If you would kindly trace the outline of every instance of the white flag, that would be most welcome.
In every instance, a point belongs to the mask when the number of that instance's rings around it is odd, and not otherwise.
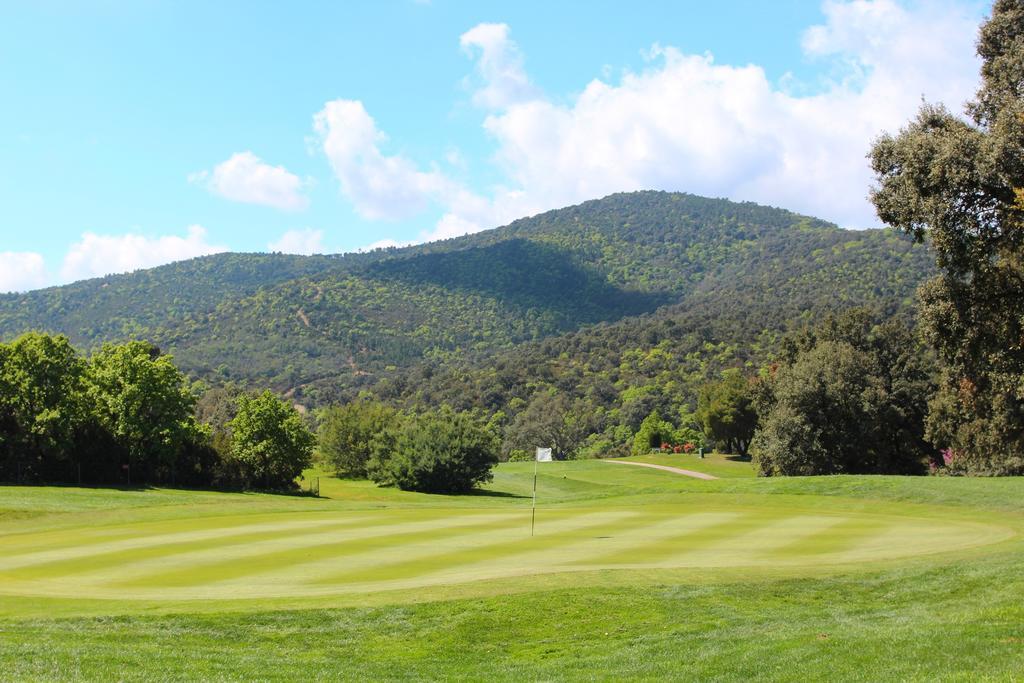
[[[541,462],[552,462],[552,448],[542,448],[538,447],[536,450],[536,461]]]

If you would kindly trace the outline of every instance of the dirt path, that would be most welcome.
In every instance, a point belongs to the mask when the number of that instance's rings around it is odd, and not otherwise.
[[[705,480],[714,480],[719,478],[705,473],[668,466],[655,464],[628,461],[607,459],[605,462],[627,465],[632,465],[662,470],[682,475]]]

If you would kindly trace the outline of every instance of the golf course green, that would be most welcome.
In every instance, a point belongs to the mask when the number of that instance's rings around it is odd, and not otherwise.
[[[666,676],[701,678],[721,655],[762,651],[766,641],[758,637],[726,638],[733,628],[778,629],[766,640],[795,629],[820,629],[819,646],[845,629],[882,647],[886,638],[926,636],[942,623],[967,644],[971,613],[1021,582],[1024,481],[939,478],[841,477],[760,480],[751,477],[749,464],[715,457],[657,456],[640,460],[714,474],[714,482],[598,460],[541,464],[536,525],[531,537],[532,462],[503,464],[488,488],[469,496],[430,496],[320,476],[322,498],[197,491],[0,487],[0,669],[14,678],[61,678],[294,677],[311,655],[319,675],[343,677],[497,676],[574,677]],[[988,644],[1006,651],[987,665],[990,675],[1003,677],[1024,661],[1022,622],[999,619],[974,626],[1006,625],[1005,633]],[[973,599],[950,606],[966,568],[995,574]],[[487,658],[473,646],[445,661],[443,654],[469,619],[480,634],[459,636],[490,645]],[[550,666],[571,652],[599,654],[600,669],[557,670]],[[148,660],[136,648],[144,632],[146,643],[188,641],[188,654],[172,647]],[[532,639],[555,640],[554,657],[511,656]],[[956,674],[930,667],[943,657],[933,652],[905,672],[911,678]],[[772,673],[736,657],[721,677]],[[812,674],[845,672],[806,654],[799,665]],[[240,652],[226,642],[244,623],[250,648]],[[330,641],[323,620],[351,622]],[[1019,593],[1006,595],[1001,606],[1021,616]],[[275,663],[267,670],[253,669],[256,654]],[[343,642],[348,657],[323,655]],[[363,669],[367,657],[392,669]],[[678,658],[699,646],[700,661]],[[941,575],[956,585],[940,591]],[[894,662],[881,658],[865,670]],[[309,651],[295,659],[299,642]]]

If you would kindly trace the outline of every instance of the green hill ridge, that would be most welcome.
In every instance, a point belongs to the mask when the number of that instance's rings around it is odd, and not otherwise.
[[[652,191],[620,194],[545,213],[473,235],[411,247],[332,256],[293,256],[278,254],[223,254],[26,293],[0,296],[0,337],[7,340],[30,328],[63,333],[84,349],[106,341],[145,338],[174,354],[178,364],[195,377],[275,388],[311,405],[349,396],[372,386],[402,397],[431,389],[429,381],[414,390],[406,386],[414,378],[490,372],[500,365],[570,354],[573,361],[588,362],[582,346],[601,347],[611,344],[650,348],[674,338],[688,348],[726,344],[744,349],[722,363],[741,362],[771,344],[772,335],[818,318],[826,311],[863,304],[890,315],[907,312],[915,288],[934,268],[928,249],[886,230],[848,231],[829,223],[780,209],[683,194]]]

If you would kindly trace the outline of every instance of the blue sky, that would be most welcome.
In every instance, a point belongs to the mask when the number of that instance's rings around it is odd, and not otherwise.
[[[898,128],[925,98],[959,109],[977,85],[974,33],[988,6],[984,2],[868,0],[813,1],[500,3],[401,0],[357,3],[40,1],[5,5],[0,38],[0,291],[28,289],[220,251],[333,252],[446,237],[504,224],[515,218],[615,192],[649,188],[678,190],[784,206],[855,228],[877,224],[865,198],[871,179],[863,156],[875,134]]]

